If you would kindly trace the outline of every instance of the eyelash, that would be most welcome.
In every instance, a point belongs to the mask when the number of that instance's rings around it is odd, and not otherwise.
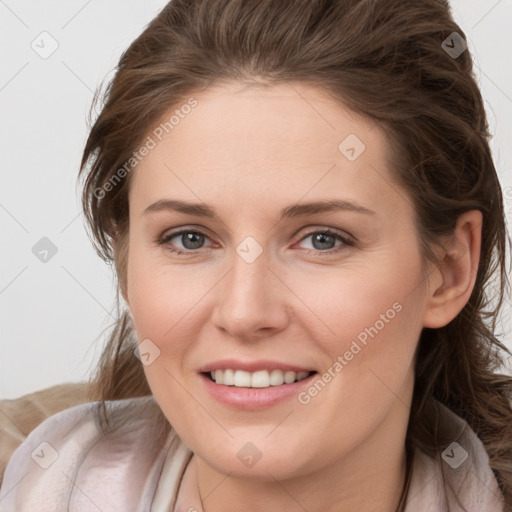
[[[307,249],[307,254],[322,255],[331,255],[340,252],[348,247],[352,247],[355,245],[353,241],[330,229],[326,228],[327,229],[312,231],[303,236],[299,241],[300,242],[315,234],[329,234],[343,243],[338,248],[322,251],[311,249]],[[202,235],[209,238],[206,234],[198,230],[185,229],[159,237],[156,241],[157,244],[162,246],[168,244],[170,240],[185,233],[190,233]],[[178,255],[191,255],[199,253],[201,249],[186,251],[174,248],[169,245],[166,249]]]

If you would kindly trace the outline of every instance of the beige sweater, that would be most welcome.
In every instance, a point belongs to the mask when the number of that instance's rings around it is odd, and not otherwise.
[[[201,503],[197,491],[183,477],[193,455],[173,430],[164,430],[162,420],[165,420],[154,398],[150,396],[139,398],[108,402],[113,423],[120,426],[113,434],[102,436],[92,413],[98,402],[87,403],[72,407],[52,416],[41,423],[14,452],[6,469],[0,492],[0,512],[85,512],[92,511],[129,512],[185,512],[193,507],[201,512]],[[443,413],[441,430],[453,438],[453,444],[434,459],[420,451],[416,451],[406,512],[459,512],[464,510],[457,505],[457,497],[468,512],[504,512],[503,500],[482,443],[463,420],[440,404]]]

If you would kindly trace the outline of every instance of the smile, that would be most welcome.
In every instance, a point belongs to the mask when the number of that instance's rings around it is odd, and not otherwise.
[[[280,386],[284,384],[291,384],[302,380],[310,376],[313,372],[303,371],[299,372],[276,369],[270,371],[266,370],[252,372],[236,369],[218,369],[205,373],[214,383],[226,386],[242,387],[247,388],[267,388],[271,386]]]
[[[276,370],[258,370],[254,372],[249,372],[242,370],[227,370],[213,370],[199,373],[205,391],[218,402],[234,410],[241,410],[252,411],[266,409],[292,399],[307,388],[318,375],[317,371],[305,372],[299,372]],[[220,379],[225,379],[233,384],[220,383]]]

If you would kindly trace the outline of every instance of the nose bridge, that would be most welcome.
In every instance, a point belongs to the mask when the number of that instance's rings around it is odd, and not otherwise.
[[[235,249],[230,261],[231,270],[225,278],[219,293],[216,307],[217,311],[215,318],[217,325],[237,336],[248,336],[263,328],[274,328],[282,327],[286,319],[285,309],[279,298],[279,291],[275,288],[277,284],[273,278],[273,274],[269,269],[269,253],[252,237],[246,237]]]
[[[243,316],[247,316],[251,311],[254,316],[258,309],[265,303],[264,296],[270,293],[268,278],[268,253],[263,251],[258,256],[255,251],[255,247],[243,241],[236,249],[235,253],[232,258],[232,270],[226,284],[224,300],[225,303],[230,303],[230,310]]]

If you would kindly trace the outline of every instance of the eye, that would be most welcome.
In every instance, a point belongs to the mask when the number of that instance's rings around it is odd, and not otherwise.
[[[199,250],[209,246],[205,246],[205,240],[210,238],[204,233],[197,230],[185,229],[179,231],[165,234],[156,240],[157,244],[164,246],[169,251],[179,254],[189,254],[199,253]],[[308,253],[312,251],[315,254],[328,254],[337,253],[351,246],[354,246],[354,242],[349,238],[329,229],[324,229],[311,232],[302,237],[299,243],[311,238],[311,246],[306,249]],[[335,244],[338,240],[338,245]]]
[[[339,252],[348,246],[353,246],[354,242],[347,237],[343,236],[336,232],[328,229],[313,231],[304,236],[301,240],[301,242],[311,238],[311,246],[313,247],[307,248],[317,254],[330,254]],[[336,241],[341,242],[336,246]]]
[[[199,251],[196,250],[203,248],[205,240],[209,238],[206,234],[196,230],[183,230],[173,233],[165,234],[156,241],[160,245],[166,245],[167,249],[178,254],[188,254]],[[183,250],[178,246],[176,249],[176,243],[181,243]],[[177,242],[172,242],[175,238]]]

